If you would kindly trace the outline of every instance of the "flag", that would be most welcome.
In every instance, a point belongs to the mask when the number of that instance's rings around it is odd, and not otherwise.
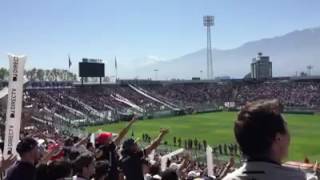
[[[72,64],[71,59],[69,54],[68,57],[69,68],[69,70]]]
[[[214,175],[213,170],[213,166],[214,168],[213,164],[213,160],[212,151],[213,151],[211,147],[209,146],[207,146],[206,151],[207,163],[207,167],[208,173],[207,171],[208,176],[212,176],[211,177]]]
[[[117,67],[118,69],[117,64],[117,60],[115,56],[115,79],[117,82],[118,76],[118,70]]]

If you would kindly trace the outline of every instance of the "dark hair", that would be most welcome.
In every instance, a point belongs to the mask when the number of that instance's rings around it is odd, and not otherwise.
[[[93,143],[89,142],[86,144],[86,148],[88,149],[92,147],[93,147]]]
[[[238,117],[235,123],[234,127],[234,131],[236,139],[244,155],[250,157],[257,157],[267,155],[269,155],[270,149],[277,133],[286,134],[287,132],[286,127],[286,123],[282,117],[281,114],[283,107],[278,100],[258,100],[260,101],[251,102],[247,103],[243,109],[239,112]]]
[[[80,156],[80,152],[76,150],[71,150],[69,154],[69,158],[71,161],[75,160]]]
[[[64,146],[73,146],[73,140],[71,138],[67,138],[64,143]]]
[[[48,167],[48,179],[51,180],[56,180],[56,179],[68,177],[72,172],[72,167],[71,163],[70,163],[66,161],[53,161]]]
[[[77,173],[82,173],[82,168],[87,167],[94,161],[93,155],[92,157],[90,154],[84,154],[80,155],[77,159],[76,158],[73,162],[74,171]]]
[[[95,167],[96,167],[95,175],[94,179],[97,180],[104,176],[104,175],[108,176],[108,172],[107,163],[106,161],[99,161],[97,162]]]
[[[169,169],[168,169],[164,171],[161,176],[162,178],[162,180],[178,180],[178,176],[176,172],[176,171]]]
[[[19,154],[21,156],[33,150],[38,145],[37,141],[30,137],[28,137],[23,139],[18,143],[18,144],[16,148],[16,150]]]
[[[126,140],[123,142],[122,148],[125,150],[129,150],[135,143],[134,139],[130,138]]]
[[[73,138],[73,142],[74,144],[78,143],[80,139],[78,138],[80,137],[74,136]]]
[[[149,171],[149,172],[153,177],[155,175],[160,174],[161,169],[160,168],[160,164],[158,163],[154,163],[156,164],[151,165]]]
[[[126,140],[125,140],[122,145],[122,149],[121,153],[123,156],[127,155],[131,153],[130,149],[134,144],[135,146],[135,142],[134,139],[130,138]]]

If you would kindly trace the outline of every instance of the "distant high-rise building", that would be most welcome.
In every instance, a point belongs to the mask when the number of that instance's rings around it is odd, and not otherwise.
[[[256,58],[253,58],[253,62],[251,64],[251,78],[257,79],[261,79],[272,78],[272,63],[270,60],[269,56],[263,56],[261,52],[260,52]]]

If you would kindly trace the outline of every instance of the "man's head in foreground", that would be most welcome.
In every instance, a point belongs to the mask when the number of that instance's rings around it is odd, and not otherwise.
[[[123,152],[123,153],[128,155],[131,154],[138,152],[140,149],[138,145],[134,139],[130,138],[124,141],[122,146]]]
[[[84,155],[80,155],[76,160],[75,159],[73,163],[74,165],[74,169],[78,176],[80,176],[88,179],[95,174],[95,162],[94,157],[89,154],[82,154]]]
[[[236,139],[244,155],[253,160],[270,160],[276,162],[280,164],[283,159],[287,157],[288,153],[288,149],[290,142],[290,136],[288,131],[286,122],[281,114],[283,107],[278,100],[258,100],[260,101],[251,102],[247,103],[243,109],[239,113],[236,121],[234,127],[234,131]]]
[[[32,138],[28,137],[23,139],[18,143],[18,144],[16,148],[17,153],[20,155],[22,161],[26,161],[31,163],[34,164],[39,160],[38,144],[37,141]]]

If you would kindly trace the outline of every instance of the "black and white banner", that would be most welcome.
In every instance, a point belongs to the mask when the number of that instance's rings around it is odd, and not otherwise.
[[[24,77],[23,79],[24,71],[24,67],[26,59],[26,56],[21,56],[9,55],[9,62],[10,66],[9,73],[9,84],[7,108],[6,119],[5,135],[4,150],[4,156],[7,157],[11,154],[16,154],[16,147],[19,141],[20,129],[22,109],[23,93],[23,87]]]

